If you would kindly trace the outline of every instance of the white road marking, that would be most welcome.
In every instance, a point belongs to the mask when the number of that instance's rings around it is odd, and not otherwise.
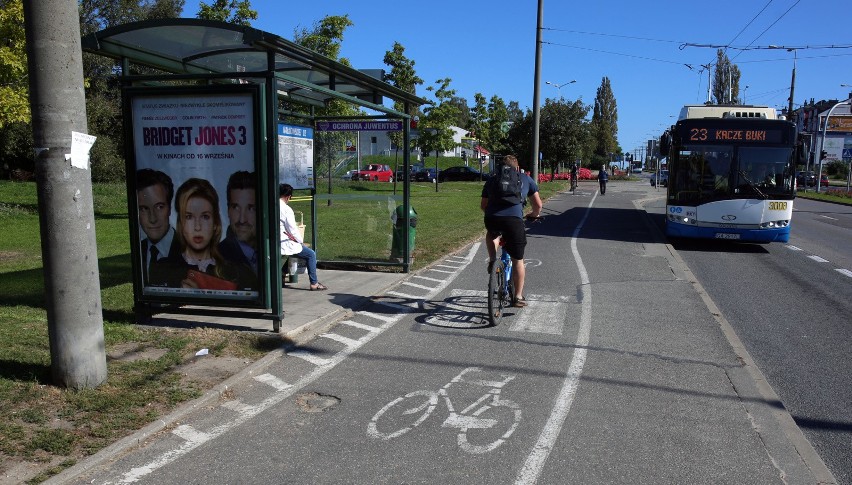
[[[562,335],[568,309],[566,304],[570,300],[566,297],[555,297],[548,295],[530,295],[526,296],[528,305],[519,314],[510,327],[509,331],[539,333],[557,335]]]
[[[815,255],[811,255],[807,257],[817,262],[824,263],[829,262],[829,261],[825,259]]]
[[[457,270],[463,267],[464,267],[464,265],[460,266],[451,265],[439,264],[437,265],[435,265],[435,267],[439,267],[452,269]]]
[[[420,275],[414,275],[415,278],[417,278],[429,281],[440,283],[444,282],[446,280],[427,277]]]
[[[796,246],[791,245],[787,245],[786,247],[791,250],[796,251],[802,251],[802,249]]]
[[[362,344],[360,340],[353,339],[336,334],[332,333],[324,333],[319,336],[325,338],[344,344],[348,347],[356,347]]]
[[[420,289],[427,290],[427,291],[432,289],[432,287],[421,285],[414,283],[406,281],[405,280],[402,284]]]
[[[386,322],[396,321],[398,319],[398,315],[385,315],[372,312],[368,311],[360,311],[356,314],[365,316]]]
[[[187,441],[179,447],[166,451],[153,460],[142,466],[131,469],[119,479],[119,483],[132,483],[187,454],[205,442],[214,439],[239,426],[255,416],[275,406],[291,396],[298,390],[315,381],[348,357],[357,349],[347,347],[336,354],[327,361],[326,365],[319,366],[304,376],[284,392],[277,392],[259,404],[252,407],[252,414],[240,414],[237,419],[225,422],[205,433],[196,435],[199,439],[203,437],[203,441]],[[384,323],[378,332],[372,333],[365,337],[362,346],[392,326],[405,315],[400,313]],[[444,281],[428,296],[433,296],[441,291],[453,281],[454,277]],[[480,243],[472,245],[468,254],[468,258],[478,250]],[[297,350],[287,354],[289,355],[300,354]],[[304,358],[301,354],[296,356]]]
[[[587,219],[598,193],[594,193],[582,219],[572,234],[571,247],[581,279],[581,309],[580,327],[572,360],[569,366],[562,388],[556,398],[553,410],[538,439],[516,479],[516,484],[532,484],[536,483],[559,435],[569,412],[578,388],[586,358],[590,332],[591,320],[592,296],[589,277],[577,248],[577,238]]]
[[[380,331],[380,328],[368,325],[363,324],[349,320],[344,320],[339,323],[346,325],[366,331],[375,333]]]
[[[834,270],[846,276],[851,277],[852,277],[852,271],[851,271],[847,269],[836,269]]]
[[[426,323],[442,327],[459,328],[467,328],[480,327],[484,324],[481,314],[486,313],[485,306],[486,291],[478,290],[472,290],[454,289],[450,292],[449,299],[450,301],[436,307],[434,311],[425,319]],[[476,311],[471,311],[471,307],[476,307]]]
[[[837,221],[839,219],[824,215],[820,215],[818,216],[824,218]]]
[[[448,271],[431,268],[428,268],[429,271],[437,272],[441,273],[450,274],[456,274],[456,271]]]
[[[272,375],[272,374],[267,373],[253,377],[257,381],[263,383],[279,391],[286,390],[293,386]]]
[[[414,295],[407,293],[395,291],[388,291],[386,294],[406,299],[411,299],[418,300],[422,298],[422,296],[418,295]]]
[[[329,365],[331,361],[327,359],[318,356],[307,350],[301,349],[296,349],[287,353],[287,355],[300,358],[319,367],[324,367]]]
[[[238,400],[230,400],[222,403],[222,407],[232,410],[236,412],[241,415],[251,414],[255,412],[255,407],[244,403]]]
[[[196,443],[201,443],[206,441],[210,438],[208,434],[197,430],[191,426],[187,425],[180,425],[172,431],[173,434],[189,442]]]

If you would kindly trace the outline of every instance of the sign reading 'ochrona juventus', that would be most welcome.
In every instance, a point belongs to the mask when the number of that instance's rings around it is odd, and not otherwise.
[[[318,131],[402,131],[404,122],[396,120],[394,121],[320,121],[315,124]]]

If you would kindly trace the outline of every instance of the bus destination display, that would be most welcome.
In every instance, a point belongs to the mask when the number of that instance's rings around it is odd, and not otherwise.
[[[782,143],[782,130],[752,129],[730,129],[708,128],[689,128],[687,139],[691,142],[735,142],[758,143]]]

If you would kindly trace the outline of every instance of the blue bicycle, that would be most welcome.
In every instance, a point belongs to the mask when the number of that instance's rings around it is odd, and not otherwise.
[[[505,248],[502,236],[499,241],[501,252],[499,260],[495,261],[493,265],[489,270],[488,287],[488,296],[487,301],[489,321],[492,326],[496,326],[499,320],[502,316],[505,308],[515,305],[516,294],[512,277],[513,265],[512,260]],[[526,216],[524,221],[535,222],[540,222],[543,218],[542,216],[536,217]]]
[[[500,259],[494,262],[493,266],[489,268],[488,289],[488,309],[489,321],[492,326],[497,325],[498,321],[502,317],[504,308],[509,307],[514,303],[515,293],[512,278],[512,274],[513,264],[501,238],[499,242],[501,249],[501,254]]]

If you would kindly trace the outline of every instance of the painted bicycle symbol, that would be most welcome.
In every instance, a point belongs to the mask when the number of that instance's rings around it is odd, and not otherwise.
[[[399,437],[419,426],[429,418],[436,409],[442,397],[449,412],[441,427],[458,429],[457,444],[463,451],[474,454],[483,454],[494,450],[506,441],[516,430],[521,420],[521,411],[515,402],[500,397],[502,389],[517,376],[500,373],[500,380],[479,379],[474,376],[483,372],[480,367],[468,367],[437,391],[425,390],[414,391],[390,401],[375,414],[368,425],[367,435],[374,438],[388,440]],[[458,412],[448,393],[450,387],[458,384],[465,384],[466,390],[471,391],[481,388],[487,388],[486,392]],[[472,393],[477,395],[481,390]]]

